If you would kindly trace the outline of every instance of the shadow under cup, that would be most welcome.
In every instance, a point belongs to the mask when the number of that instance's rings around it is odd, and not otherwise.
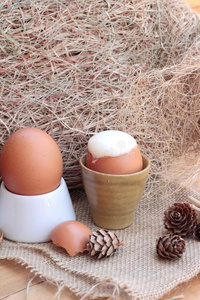
[[[132,224],[137,207],[144,191],[150,168],[150,161],[146,156],[142,155],[143,161],[143,170],[136,173],[125,175],[114,175],[96,172],[86,167],[85,162],[85,155],[79,159],[82,175],[83,183],[86,194],[91,210],[94,223],[101,227],[109,229],[124,229]]]

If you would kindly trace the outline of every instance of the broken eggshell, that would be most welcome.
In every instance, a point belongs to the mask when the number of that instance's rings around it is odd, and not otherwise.
[[[51,231],[50,236],[51,239],[54,244],[65,249],[68,253],[70,256],[74,256],[78,253],[82,253],[86,250],[86,245],[89,241],[91,234],[92,236],[92,231],[84,224],[78,221],[71,220],[73,221],[67,221],[63,222],[58,225]]]

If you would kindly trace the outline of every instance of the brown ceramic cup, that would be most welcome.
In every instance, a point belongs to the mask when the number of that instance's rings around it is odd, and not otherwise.
[[[143,155],[143,170],[136,173],[125,175],[112,175],[94,171],[86,167],[85,162],[85,155],[80,158],[80,163],[82,175],[83,183],[86,194],[91,210],[94,223],[100,227],[111,229],[124,229],[132,224],[137,207],[144,191],[150,167],[150,162],[148,158]]]

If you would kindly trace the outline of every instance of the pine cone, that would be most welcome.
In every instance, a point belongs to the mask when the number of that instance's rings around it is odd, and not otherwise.
[[[170,233],[179,235],[184,236],[191,234],[193,234],[195,226],[196,226],[197,222],[197,214],[195,210],[191,208],[191,206],[187,203],[175,203],[169,207],[168,210],[165,211],[164,216],[164,225],[166,229],[170,231]]]
[[[90,241],[87,243],[86,248],[86,249],[92,257],[93,256],[98,255],[98,259],[99,259],[103,257],[108,257],[114,254],[114,253],[118,248],[120,245],[124,245],[124,243],[119,241],[118,237],[113,232],[106,230],[100,229],[93,233],[90,237]]]
[[[194,233],[198,240],[200,240],[200,223],[198,223],[195,228],[194,231]]]
[[[172,235],[170,234],[159,238],[156,246],[157,254],[163,258],[170,259],[180,258],[185,250],[185,242],[183,238],[181,236],[177,235]]]

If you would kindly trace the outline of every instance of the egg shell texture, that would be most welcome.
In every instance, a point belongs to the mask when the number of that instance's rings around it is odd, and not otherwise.
[[[84,224],[78,221],[65,221],[58,225],[51,231],[50,236],[51,239],[54,244],[60,247],[63,247],[67,251],[70,256],[74,256],[78,253],[82,253],[85,251],[87,242],[89,242],[90,236],[91,234],[92,236],[92,231]]]
[[[118,156],[110,157],[112,156],[107,156],[100,158],[97,159],[93,157],[91,153],[88,150],[86,157],[86,166],[90,169],[94,171],[104,173],[106,174],[123,175],[135,173],[141,171],[143,168],[143,163],[141,154],[140,150],[138,146],[134,148],[129,152],[125,154]]]
[[[0,171],[6,188],[11,192],[22,195],[37,195],[47,193],[52,191],[58,187],[62,178],[63,166],[62,156],[59,147],[50,135],[43,131],[36,128],[24,128],[13,133],[6,142],[2,150],[0,158]]]

